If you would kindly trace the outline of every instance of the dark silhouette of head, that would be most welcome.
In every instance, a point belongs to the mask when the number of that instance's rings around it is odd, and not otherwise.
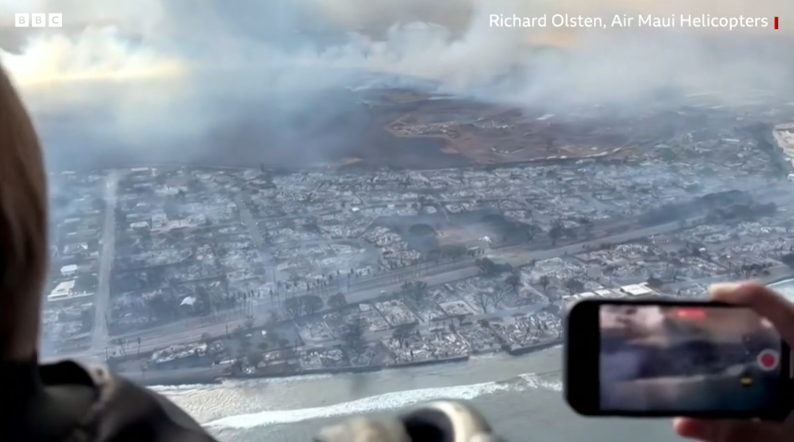
[[[47,211],[47,183],[40,144],[31,120],[6,71],[0,67],[0,358],[7,360],[27,359],[35,355],[39,331],[41,295],[48,264]]]

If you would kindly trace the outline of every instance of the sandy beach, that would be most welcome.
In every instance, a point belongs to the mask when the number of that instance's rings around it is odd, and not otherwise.
[[[367,413],[391,413],[422,402],[440,398],[469,400],[479,407],[510,440],[587,440],[609,442],[633,441],[638,430],[655,436],[650,441],[673,440],[667,422],[652,422],[648,425],[635,421],[581,419],[568,409],[562,398],[560,377],[561,353],[558,348],[518,357],[500,356],[475,358],[465,363],[441,365],[357,375],[320,376],[250,381],[227,381],[220,385],[203,385],[156,388],[187,409],[223,441],[238,442],[269,440],[309,441],[319,426],[354,414]],[[538,439],[526,439],[528,422]]]
[[[635,442],[638,433],[648,442],[659,442],[679,440],[671,433],[669,420],[586,419],[575,415],[564,402],[561,391],[561,350],[556,348],[518,357],[505,356],[478,357],[464,363],[448,364],[356,375],[315,376],[265,380],[226,381],[219,385],[191,385],[175,387],[154,387],[184,407],[224,442],[251,442],[264,440],[308,441],[319,426],[353,414],[368,413],[392,413],[421,402],[441,398],[469,400],[482,410],[508,439],[514,441],[555,441],[586,440],[596,442]],[[772,285],[794,298],[794,281],[789,280]]]

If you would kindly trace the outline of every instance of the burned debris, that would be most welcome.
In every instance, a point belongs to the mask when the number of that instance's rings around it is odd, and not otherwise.
[[[209,367],[215,375],[253,376],[355,370],[459,360],[473,354],[503,351],[518,354],[560,342],[561,314],[567,304],[586,297],[699,296],[709,282],[740,277],[781,278],[791,275],[794,225],[786,214],[792,208],[792,187],[787,174],[775,175],[775,161],[749,129],[750,111],[739,116],[720,110],[716,118],[743,124],[697,125],[687,122],[701,110],[693,106],[674,114],[649,115],[621,136],[615,127],[585,126],[578,132],[556,116],[497,113],[471,118],[438,105],[438,113],[416,113],[396,119],[388,128],[403,135],[447,137],[460,150],[489,164],[482,167],[423,170],[376,170],[336,169],[296,172],[276,171],[266,168],[220,169],[186,167],[119,169],[88,174],[59,174],[53,200],[53,267],[46,305],[44,333],[47,351],[104,356],[121,370],[150,377],[159,372]],[[776,126],[774,139],[787,144],[786,127]]]

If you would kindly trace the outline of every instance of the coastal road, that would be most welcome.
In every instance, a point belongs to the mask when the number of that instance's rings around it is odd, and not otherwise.
[[[102,231],[100,258],[98,274],[98,285],[94,301],[95,312],[91,338],[91,348],[92,352],[104,351],[108,340],[108,326],[107,321],[109,317],[110,301],[110,280],[112,267],[115,255],[115,212],[117,200],[117,190],[120,172],[112,170],[106,178],[106,186],[104,191],[105,209],[105,214]]]
[[[247,319],[238,315],[229,314],[229,321],[217,322],[217,318],[210,323],[204,323],[199,319],[184,320],[171,324],[135,333],[120,336],[129,339],[141,338],[141,351],[148,351],[177,344],[197,341],[204,332],[217,337],[245,323]],[[620,243],[679,230],[679,222],[674,222],[636,230],[549,250],[516,250],[496,251],[488,256],[492,259],[504,263],[509,263],[515,267],[522,266],[533,260],[540,260],[581,253],[584,248],[596,247],[605,243]],[[473,264],[473,259],[472,264],[466,267],[420,278],[430,286],[442,285],[478,275],[479,271]],[[383,296],[383,292],[392,293],[400,289],[402,282],[394,282],[379,287],[365,290],[357,290],[345,295],[349,303],[372,301]],[[254,306],[254,312],[264,312],[276,303],[265,297],[259,300],[261,304]],[[96,348],[84,356],[100,354],[104,357],[104,342],[101,352]],[[261,326],[265,320],[265,315],[257,315],[256,324]],[[699,219],[689,219],[689,223]]]

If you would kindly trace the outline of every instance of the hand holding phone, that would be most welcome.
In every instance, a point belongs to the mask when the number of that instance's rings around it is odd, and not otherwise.
[[[716,302],[594,300],[590,299],[576,304],[569,313],[566,330],[566,400],[578,413],[594,416],[669,416],[683,415],[713,418],[723,417],[781,419],[791,410],[791,393],[784,390],[791,382],[790,351],[771,321],[758,314],[752,308]]]
[[[706,420],[691,418],[675,418],[674,427],[677,434],[683,437],[710,442],[740,442],[756,440],[770,442],[786,442],[794,440],[794,411],[782,422],[766,422],[748,419]],[[794,304],[768,288],[756,283],[741,283],[737,284],[718,284],[709,289],[712,299],[734,305],[749,307],[770,321],[790,348],[794,346]],[[794,395],[790,385],[788,391],[783,394]]]

